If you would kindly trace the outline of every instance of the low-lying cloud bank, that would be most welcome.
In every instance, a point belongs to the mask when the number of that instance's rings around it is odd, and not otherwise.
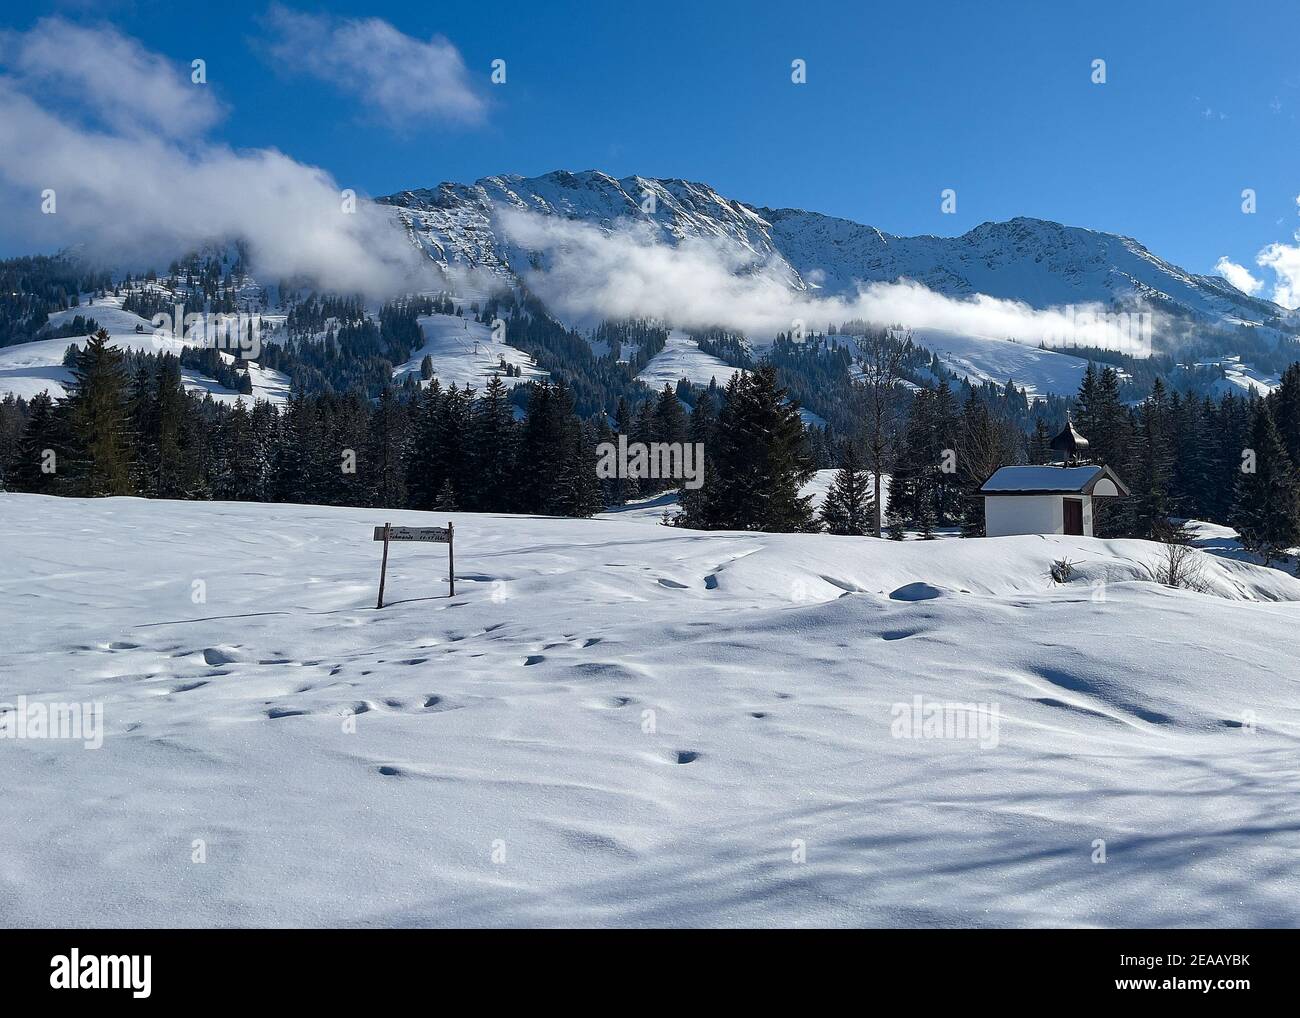
[[[0,34],[0,199],[10,214],[0,226],[8,245],[50,251],[67,245],[119,265],[161,264],[206,242],[246,241],[254,270],[269,279],[304,276],[330,289],[381,296],[413,286],[419,259],[386,210],[361,200],[347,202],[340,185],[325,170],[300,163],[274,149],[238,151],[204,138],[224,112],[205,84],[192,84],[189,67],[181,69],[110,27],[84,28],[60,18],[46,18],[27,32]]]
[[[1049,346],[1090,345],[1142,355],[1149,352],[1150,322],[1116,322],[1099,304],[1037,310],[1024,303],[979,295],[966,298],[948,297],[911,281],[865,284],[853,296],[825,296],[790,289],[778,267],[755,261],[752,252],[722,240],[687,238],[674,245],[665,243],[650,225],[634,222],[609,231],[592,224],[501,207],[496,219],[504,235],[517,247],[544,254],[542,266],[525,273],[525,282],[551,306],[569,319],[640,317],[663,319],[683,328],[728,327],[760,340],[791,331],[799,322],[810,332],[858,319],[882,325],[900,323],[914,329],[934,329]]]

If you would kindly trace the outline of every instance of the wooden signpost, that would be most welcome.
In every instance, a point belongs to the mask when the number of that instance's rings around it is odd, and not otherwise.
[[[394,527],[387,523],[381,527],[375,527],[373,540],[384,542],[377,608],[382,608],[388,555],[389,541],[401,541],[435,543],[447,543],[449,552],[449,596],[454,597],[455,590],[454,561],[454,525],[449,522],[446,528],[434,527]]]

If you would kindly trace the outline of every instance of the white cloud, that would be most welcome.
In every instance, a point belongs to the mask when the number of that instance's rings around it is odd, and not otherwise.
[[[1300,230],[1293,235],[1298,245],[1290,245],[1279,243],[1270,244],[1258,253],[1256,260],[1260,266],[1272,269],[1277,278],[1274,287],[1272,298],[1275,303],[1288,308],[1300,308]],[[1300,212],[1300,196],[1296,196],[1296,203]]]
[[[1263,281],[1254,277],[1248,269],[1232,261],[1225,256],[1216,261],[1215,271],[1225,278],[1230,284],[1248,295],[1255,295],[1264,285]]]
[[[384,209],[359,200],[354,214],[344,212],[340,186],[324,170],[299,163],[274,149],[237,151],[204,139],[202,132],[220,112],[203,85],[192,85],[161,58],[110,28],[85,29],[47,20],[27,34],[5,36],[0,81],[0,201],[7,212],[0,223],[7,244],[50,251],[70,244],[116,265],[160,264],[207,242],[246,240],[254,270],[272,279],[302,274],[329,288],[380,295],[407,288],[414,271],[415,255]],[[63,40],[67,107],[51,105],[43,84],[52,65],[51,40]],[[55,191],[56,214],[41,214],[41,194],[47,189]],[[85,66],[112,54],[113,78]]]
[[[209,88],[192,85],[188,67],[183,71],[111,27],[85,28],[58,17],[43,18],[28,32],[0,32],[0,62],[24,91],[39,97],[43,105],[62,100],[76,104],[71,113],[93,114],[117,132],[134,134],[149,133],[180,137],[209,129],[224,113]]]
[[[1131,333],[1119,330],[1098,305],[1037,309],[1020,302],[977,295],[967,298],[947,297],[912,281],[865,284],[855,295],[822,297],[788,287],[781,266],[754,261],[753,251],[719,239],[687,238],[672,246],[646,224],[632,222],[609,232],[591,224],[502,207],[497,210],[497,223],[510,242],[525,251],[544,254],[540,267],[525,274],[529,287],[569,320],[633,317],[657,318],[685,328],[728,327],[762,340],[790,330],[796,319],[815,331],[856,318],[883,325],[901,324],[914,329],[935,329],[1050,346],[1091,345],[1135,351]]]
[[[356,94],[394,125],[402,128],[430,118],[475,123],[483,118],[487,103],[471,83],[463,58],[455,46],[443,36],[435,35],[425,42],[405,34],[379,18],[351,19],[297,12],[275,3],[264,20],[270,35],[263,42],[269,55],[283,71],[305,73]]]
[[[1261,250],[1256,259],[1259,265],[1272,269],[1277,276],[1272,295],[1273,302],[1288,308],[1300,308],[1300,244],[1294,245],[1274,243]],[[1300,242],[1300,233],[1296,233],[1296,240]]]

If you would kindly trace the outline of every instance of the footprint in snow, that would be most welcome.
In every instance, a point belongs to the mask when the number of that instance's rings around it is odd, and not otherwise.
[[[266,711],[266,716],[271,719],[277,719],[281,718],[306,715],[308,712],[304,710],[286,707],[272,707]]]

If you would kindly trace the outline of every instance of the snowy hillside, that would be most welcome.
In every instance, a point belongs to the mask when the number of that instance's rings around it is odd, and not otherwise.
[[[899,543],[822,536],[689,532],[634,519],[570,520],[456,514],[457,597],[446,598],[444,548],[398,545],[390,558],[387,608],[374,610],[379,554],[372,525],[443,523],[429,514],[282,505],[61,499],[0,494],[2,699],[103,703],[103,748],[49,739],[0,741],[0,899],[9,925],[982,925],[1294,925],[1300,921],[1296,678],[1300,651],[1284,634],[1300,620],[1296,579],[1241,562],[1208,565],[1222,598],[1135,582],[1156,546],[1065,537]],[[998,724],[976,739],[930,738],[903,723],[918,702],[979,704]],[[1060,556],[1080,562],[1080,580],[1053,587],[1047,567]]]
[[[63,398],[72,379],[71,370],[63,366],[63,358],[70,345],[85,346],[86,336],[41,340],[0,348],[0,399],[9,393],[27,400],[44,391],[57,400]],[[56,327],[71,321],[76,315],[88,316],[109,333],[111,345],[123,350],[177,354],[186,347],[198,344],[155,333],[149,321],[121,308],[120,299],[110,296],[93,305],[85,305],[50,314],[49,325]],[[187,391],[211,395],[215,400],[231,404],[242,398],[246,404],[260,400],[278,404],[287,402],[290,394],[290,379],[280,372],[252,363],[249,367],[253,391],[251,396],[243,396],[197,370],[182,367],[181,378]],[[233,364],[233,356],[222,353],[223,360]]]
[[[719,386],[725,386],[741,369],[727,364],[718,357],[705,353],[691,337],[677,329],[670,333],[662,351],[655,355],[636,377],[653,389],[662,389],[664,384],[674,384],[684,377],[697,385],[706,386],[715,378]]]
[[[966,335],[935,329],[920,329],[912,331],[915,343],[937,356],[946,368],[974,382],[990,382],[1001,385],[1010,380],[1018,387],[1026,390],[1030,398],[1050,394],[1072,394],[1077,392],[1087,366],[1086,360],[1062,353],[995,338]]]
[[[802,210],[755,207],[723,196],[706,184],[631,176],[620,179],[592,170],[579,173],[560,171],[529,178],[513,175],[486,177],[470,185],[448,183],[381,198],[412,242],[462,286],[474,292],[514,284],[531,269],[548,264],[549,253],[520,248],[502,221],[503,211],[520,210],[612,231],[634,225],[647,228],[645,239],[674,245],[689,240],[719,242],[736,254],[737,261],[795,291],[816,292],[817,296],[852,296],[865,284],[911,280],[948,297],[965,298],[980,294],[1071,316],[1071,308],[1149,311],[1158,342],[1164,329],[1174,336],[1179,321],[1230,329],[1247,324],[1270,346],[1294,337],[1298,318],[1279,306],[1241,292],[1221,277],[1193,273],[1165,261],[1131,238],[1030,218],[983,224],[957,237],[899,237],[859,223]],[[947,333],[945,361],[953,370],[973,380],[1014,381],[1037,394],[1074,392],[1085,365],[1067,354],[1036,355],[1036,341],[1015,347],[1002,335]],[[679,344],[660,355],[643,376],[657,385],[673,371],[701,378],[706,367]],[[1229,376],[1223,386],[1240,387],[1250,379]],[[1060,337],[1043,337],[1051,347]],[[1230,331],[1219,342],[1230,345]]]
[[[507,344],[493,341],[491,329],[487,326],[459,316],[438,314],[420,317],[419,325],[426,342],[407,361],[394,369],[394,379],[400,379],[409,374],[419,377],[422,360],[428,355],[432,363],[434,374],[445,388],[451,385],[481,389],[495,373],[508,386],[547,376],[546,372],[538,368],[529,355]],[[499,369],[502,361],[521,370],[520,376],[507,376]]]

